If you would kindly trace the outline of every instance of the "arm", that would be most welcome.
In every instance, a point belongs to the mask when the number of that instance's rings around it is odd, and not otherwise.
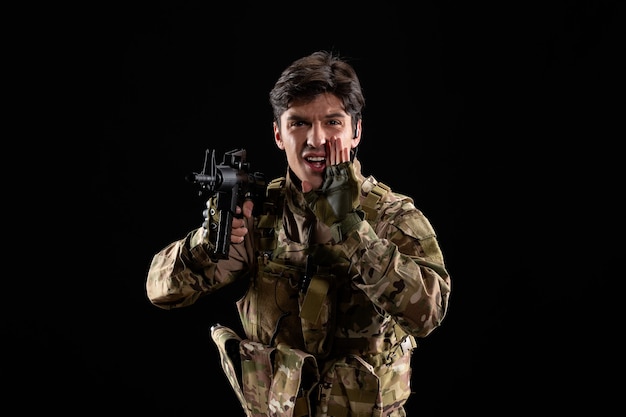
[[[410,198],[393,193],[387,188],[383,188],[375,209],[370,202],[372,183],[363,181],[365,195],[361,195],[361,183],[364,179],[360,174],[360,165],[357,160],[328,166],[325,173],[325,180],[320,190],[312,191],[303,188],[306,201],[319,220],[330,226],[334,241],[339,244],[356,271],[352,282],[364,292],[373,304],[395,318],[407,333],[417,337],[425,337],[442,323],[447,311],[451,283],[435,233],[429,221],[414,205]]]
[[[190,232],[185,238],[172,243],[160,251],[153,257],[148,273],[146,284],[147,296],[155,306],[165,309],[177,308],[191,305],[203,296],[209,294],[246,274],[253,262],[253,252],[252,242],[248,234],[254,224],[252,217],[254,202],[265,185],[264,178],[260,173],[248,174],[249,164],[245,161],[246,152],[242,149],[227,152],[221,165],[215,163],[214,151],[207,150],[203,169],[201,173],[193,173],[187,176],[187,180],[200,185],[200,195],[208,195],[207,209],[204,213],[205,221],[202,227]]]
[[[202,227],[191,232],[183,239],[173,242],[154,255],[148,273],[146,284],[147,295],[151,303],[158,307],[165,309],[179,308],[193,304],[202,297],[246,275],[252,262],[250,254],[253,253],[251,240],[247,233],[242,244],[230,245],[228,259],[213,260],[213,251],[204,239],[204,228]],[[252,221],[245,217],[244,222],[248,228]]]
[[[391,202],[386,202],[386,213],[377,224],[378,234],[367,221],[357,222],[342,243],[344,251],[359,273],[354,282],[357,287],[364,291],[375,305],[396,318],[397,322],[410,334],[417,337],[425,337],[441,324],[447,312],[451,283],[435,233],[429,221],[413,204],[408,198],[399,199],[390,194]]]

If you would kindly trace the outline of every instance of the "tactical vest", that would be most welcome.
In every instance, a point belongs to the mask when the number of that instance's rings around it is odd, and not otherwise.
[[[282,227],[282,213],[285,178],[281,176],[268,184],[263,214],[258,217],[255,238],[258,251],[258,271],[247,294],[236,303],[247,338],[243,339],[229,328],[219,325],[212,327],[211,333],[220,353],[222,366],[248,417],[275,416],[298,417],[365,417],[401,415],[402,406],[410,394],[410,353],[416,345],[413,337],[406,334],[396,324],[393,337],[334,340],[338,280],[349,280],[350,264],[333,252],[335,247],[324,245],[320,253],[312,253],[303,245],[287,240]],[[389,189],[379,182],[370,189],[362,205],[368,220],[373,221],[377,215],[376,205]],[[366,361],[361,357],[364,351],[373,352]],[[335,359],[337,348],[342,353]]]

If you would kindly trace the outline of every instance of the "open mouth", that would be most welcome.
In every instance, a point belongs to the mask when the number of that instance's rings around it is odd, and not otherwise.
[[[325,157],[321,156],[312,156],[310,157],[306,157],[305,159],[310,166],[317,170],[323,169],[325,166]]]

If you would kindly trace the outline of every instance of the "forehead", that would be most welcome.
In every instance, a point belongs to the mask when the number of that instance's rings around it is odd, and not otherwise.
[[[329,93],[326,93],[315,96],[312,100],[295,100],[283,114],[284,117],[310,117],[314,116],[319,117],[334,117],[347,116],[342,101],[336,95]]]

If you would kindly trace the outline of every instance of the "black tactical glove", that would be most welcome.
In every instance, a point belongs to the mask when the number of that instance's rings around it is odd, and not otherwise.
[[[330,227],[336,225],[343,234],[348,232],[364,217],[359,213],[360,203],[360,184],[356,177],[352,162],[343,162],[341,163],[327,167],[325,173],[325,180],[320,189],[311,191],[304,194],[306,200],[309,206],[316,215],[318,219]]]

